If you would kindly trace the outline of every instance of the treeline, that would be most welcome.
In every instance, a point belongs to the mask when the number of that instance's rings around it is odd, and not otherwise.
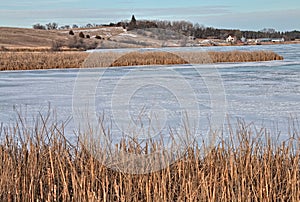
[[[35,24],[32,26],[34,29],[49,30],[66,30],[80,28],[93,28],[103,26],[115,26],[115,24],[113,23],[107,25],[93,24],[88,23],[88,24],[80,26],[76,24],[71,25],[67,25],[59,26],[58,23],[54,22],[51,22],[44,25],[43,25],[39,23]]]
[[[283,38],[287,41],[295,40],[296,39],[300,39],[300,31],[293,31],[279,32],[274,29],[266,28],[260,31],[243,31],[236,29],[221,29],[210,27],[206,27],[197,23],[196,24],[186,21],[177,21],[141,20],[137,20],[133,14],[131,21],[123,21],[116,23],[112,23],[99,25],[95,24],[89,24],[80,27],[81,28],[90,28],[102,26],[108,26],[113,27],[118,26],[128,30],[156,28],[171,30],[187,36],[191,36],[195,38],[210,39],[226,39],[230,35],[237,37],[237,39],[241,39],[243,37],[248,39],[269,38]],[[70,25],[66,25],[59,27],[57,23],[49,23],[45,25],[35,24],[37,25],[33,25],[33,29],[46,29],[50,30],[57,29],[64,29],[79,28],[78,24],[71,27]]]
[[[279,32],[279,31],[272,32],[256,31],[244,31],[238,30],[218,29],[210,27],[206,28],[204,27],[202,28],[198,28],[194,29],[193,35],[197,38],[203,38],[208,39],[206,38],[224,39],[228,37],[230,35],[235,36],[238,38],[236,39],[241,39],[243,37],[248,39],[269,38],[283,38],[287,41],[291,41],[296,39],[300,39],[300,31]]]
[[[226,39],[229,35],[236,36],[238,40],[244,37],[249,39],[268,38],[283,38],[286,40],[291,40],[300,39],[300,31],[292,31],[280,32],[273,29],[264,29],[260,31],[243,31],[236,29],[237,30],[225,29],[221,29],[210,27],[206,27],[197,23],[195,24],[185,21],[149,21],[143,20],[141,21],[136,21],[133,27],[132,22],[122,22],[117,24],[117,25],[129,28],[129,30],[134,29],[156,28],[167,29],[175,31],[187,36],[191,36],[195,38],[210,39]]]

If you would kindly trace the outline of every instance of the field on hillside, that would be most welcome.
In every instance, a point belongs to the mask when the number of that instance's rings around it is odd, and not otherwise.
[[[69,35],[69,30],[44,30],[24,28],[20,28],[0,27],[0,50],[5,51],[47,51],[51,50],[59,45],[60,46],[65,49],[70,48],[75,48],[70,46],[74,45],[74,36],[78,40],[82,40],[82,46],[77,48],[84,48],[83,45],[88,46],[96,42],[99,44],[102,41],[94,37],[98,35],[103,37],[103,39],[106,39],[124,32],[124,30],[118,27],[105,28],[101,27],[94,29],[74,29],[74,35]],[[89,34],[90,38],[80,38],[78,33],[83,32],[85,36]]]

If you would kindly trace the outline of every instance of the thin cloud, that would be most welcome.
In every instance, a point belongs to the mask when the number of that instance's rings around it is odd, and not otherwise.
[[[175,8],[146,8],[136,9],[137,12],[143,13],[143,15],[155,16],[156,15],[164,16],[173,15],[183,16],[196,15],[209,15],[224,14],[231,13],[230,7],[226,6],[205,6],[203,7],[195,7]]]
[[[181,16],[205,15],[209,15],[224,14],[232,12],[225,6],[221,6],[217,7],[199,7],[175,8],[151,8],[123,9],[64,9],[46,10],[48,9],[40,10],[6,10],[2,9],[0,15],[6,18],[20,19],[27,18],[33,16],[36,18],[44,19],[47,18],[51,19],[54,18],[67,18],[71,19],[78,18],[101,18],[106,17],[107,19],[126,16],[130,15],[134,13],[138,17],[150,17],[152,18],[166,16],[164,17],[172,16],[176,16],[183,17]],[[61,0],[66,1],[68,0]]]
[[[0,7],[3,8],[16,8],[14,9],[20,8],[20,10],[30,10],[35,11],[31,9],[33,8],[31,7],[46,7],[50,5],[52,6],[55,5],[69,3],[76,3],[80,1],[81,0],[50,0],[36,1],[32,0],[30,1],[19,0],[15,1],[10,1],[0,2]]]
[[[200,21],[207,25],[217,27],[237,29],[246,29],[259,30],[266,27],[271,27],[281,31],[290,30],[300,30],[300,25],[299,21],[300,17],[300,9],[291,9],[287,10],[281,10],[271,11],[269,10],[256,12],[234,13],[225,14],[213,16],[207,16],[204,18],[201,17],[189,18],[193,21]]]

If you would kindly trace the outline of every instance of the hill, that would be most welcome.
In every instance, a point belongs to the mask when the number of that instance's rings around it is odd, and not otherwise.
[[[0,46],[7,48],[17,48],[30,47],[34,48],[41,47],[51,47],[53,41],[60,41],[64,40],[68,37],[67,36],[61,32],[56,30],[42,30],[34,29],[20,28],[0,27]]]
[[[47,30],[24,28],[0,27],[0,50],[21,51],[29,51],[27,50],[38,51],[61,48],[64,50],[75,49],[84,49],[95,48],[102,40],[106,40],[110,37],[117,35],[124,32],[123,28],[117,27],[102,27],[90,29],[73,29],[74,35],[70,35],[69,32],[71,30]],[[80,38],[79,35],[80,31],[84,34],[85,38]],[[100,38],[96,38],[96,36],[101,36]]]
[[[171,30],[158,29],[138,30],[134,30],[128,31],[122,27],[117,27],[114,26],[110,27],[77,28],[72,30],[74,35],[70,35],[70,30],[46,30],[36,29],[20,28],[0,27],[0,50],[5,51],[36,51],[59,50],[82,50],[98,48],[128,48],[151,47],[176,46],[185,46],[188,44],[195,44],[195,41],[191,40],[186,36]]]

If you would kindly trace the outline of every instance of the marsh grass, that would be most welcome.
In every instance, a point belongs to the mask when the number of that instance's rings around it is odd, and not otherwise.
[[[235,62],[247,62],[264,61],[279,60],[283,60],[283,57],[273,52],[269,51],[230,51],[228,52],[173,52],[175,53],[167,52],[132,52],[128,54],[123,55],[111,64],[111,66],[125,66],[148,65],[161,65],[184,64],[207,64],[212,63]]]
[[[173,53],[165,52],[131,52],[120,57],[110,65],[113,66],[128,66],[149,65],[163,65],[182,64],[187,64],[189,63],[177,55]]]
[[[88,55],[88,53],[80,52],[0,52],[0,70],[21,70],[44,69],[68,68],[79,68],[84,61]]]
[[[21,70],[42,69],[65,68],[99,67],[122,66],[151,65],[165,65],[188,64],[188,63],[195,64],[220,63],[223,62],[249,62],[260,61],[283,60],[283,57],[273,52],[265,51],[253,51],[249,52],[245,51],[215,52],[176,52],[172,53],[168,52],[132,52],[127,54],[114,52],[94,53],[89,54],[85,52],[80,52],[76,51],[70,52],[67,51],[63,52],[16,52],[2,51],[0,54],[0,70]]]
[[[64,137],[64,123],[51,123],[49,116],[40,118],[33,127],[26,127],[26,123],[21,120],[11,127],[0,126],[0,133],[1,140],[0,147],[0,201],[300,201],[300,142],[299,135],[296,130],[290,135],[290,139],[278,143],[272,139],[265,128],[254,133],[249,125],[241,122],[237,123],[235,132],[232,128],[229,138],[220,138],[217,145],[211,149],[207,150],[205,145],[193,144],[180,159],[163,170],[142,175],[121,173],[106,167],[86,150],[85,145],[78,141],[71,143]],[[155,151],[157,147],[154,143],[148,144],[146,149],[136,142],[130,140],[127,144],[121,143],[115,146],[121,150],[141,154],[151,149]]]

